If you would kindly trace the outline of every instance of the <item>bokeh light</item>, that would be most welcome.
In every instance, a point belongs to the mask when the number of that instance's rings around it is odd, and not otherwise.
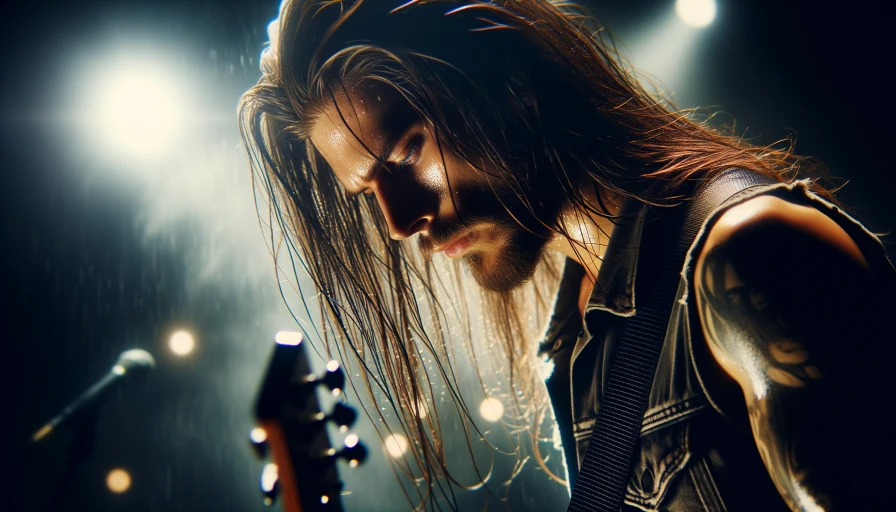
[[[301,332],[287,331],[279,331],[275,336],[275,340],[278,344],[285,345],[293,345],[291,346],[299,345],[302,341],[303,337]]]
[[[422,399],[418,399],[416,411],[417,415],[420,419],[424,419],[428,416],[426,402]]]
[[[269,493],[269,492],[273,491],[278,479],[278,468],[276,464],[272,463],[268,463],[263,467],[260,482],[262,491]]]
[[[127,491],[131,484],[131,478],[129,474],[126,470],[120,468],[116,468],[109,471],[106,478],[106,484],[109,490],[117,494],[123,493]]]
[[[258,443],[264,443],[267,439],[267,434],[264,429],[259,427],[254,427],[250,432],[250,438],[253,442]]]
[[[504,407],[500,400],[493,398],[487,398],[480,404],[480,414],[486,421],[495,422],[500,420],[504,413]]]
[[[409,445],[407,438],[400,434],[393,434],[386,437],[384,441],[384,447],[389,455],[394,458],[399,458],[407,452]]]
[[[191,353],[195,347],[195,341],[193,335],[187,331],[181,330],[172,334],[169,340],[169,349],[175,354],[181,356],[185,356]]]

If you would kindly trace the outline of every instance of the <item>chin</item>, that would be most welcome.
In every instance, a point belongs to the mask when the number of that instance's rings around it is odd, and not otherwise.
[[[543,251],[543,246],[539,248],[529,247],[519,247],[515,249],[506,248],[495,253],[473,252],[463,258],[465,265],[478,284],[487,290],[500,293],[512,291],[529,281],[534,275]]]

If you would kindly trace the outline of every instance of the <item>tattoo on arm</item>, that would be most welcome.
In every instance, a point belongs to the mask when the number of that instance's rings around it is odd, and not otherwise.
[[[887,280],[873,274],[857,245],[843,229],[819,211],[774,200],[751,212],[744,202],[739,221],[725,220],[726,212],[707,237],[707,243],[697,263],[694,284],[697,308],[708,347],[718,365],[741,386],[757,449],[777,489],[792,510],[877,510],[891,505],[892,463],[896,458],[896,444],[886,434],[887,424],[879,415],[893,400],[893,362],[896,358],[896,344],[892,343],[893,291]]]
[[[808,446],[801,446],[803,431],[793,420],[811,411],[802,410],[812,403],[801,399],[803,395],[811,395],[823,383],[824,375],[807,343],[795,333],[767,291],[756,284],[744,282],[724,247],[716,247],[709,252],[704,262],[697,292],[706,337],[713,354],[744,388],[751,425],[757,447],[776,487],[792,510],[822,510],[828,507],[828,497],[815,484],[801,450],[817,443],[809,441]]]

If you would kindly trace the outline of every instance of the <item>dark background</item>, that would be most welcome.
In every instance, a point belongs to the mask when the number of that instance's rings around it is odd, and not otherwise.
[[[237,230],[213,209],[194,210],[159,200],[150,177],[130,178],[132,163],[106,155],[101,145],[85,142],[87,134],[53,115],[67,108],[80,60],[129,40],[174,54],[197,115],[179,151],[155,167],[189,174],[191,158],[213,167],[225,159],[215,179],[203,183],[195,196],[225,209],[234,189],[250,197],[247,167],[239,145],[234,112],[240,95],[258,79],[257,57],[266,38],[265,27],[277,14],[277,2],[13,2],[0,15],[0,263],[3,269],[0,316],[4,482],[21,484],[18,494],[33,498],[27,509],[42,510],[67,460],[64,435],[43,446],[24,463],[12,464],[30,434],[108,369],[122,350],[141,346],[154,354],[160,366],[146,385],[112,401],[98,416],[96,452],[79,470],[63,499],[63,510],[261,510],[255,488],[261,463],[251,455],[244,438],[252,424],[250,406],[275,331],[294,328],[280,301],[273,273],[256,256],[264,249],[261,234],[234,243],[224,235]],[[687,74],[687,91],[675,91],[681,106],[718,105],[737,120],[738,130],[769,144],[795,131],[798,153],[819,157],[849,183],[838,196],[876,233],[896,228],[892,192],[896,182],[890,160],[892,33],[881,3],[762,2],[721,2],[715,23],[705,30],[681,72]],[[672,1],[591,2],[623,46],[652,19],[671,13]],[[403,510],[408,506],[386,490],[393,477],[381,453],[356,480],[356,489],[370,485],[366,499],[352,502],[357,510]],[[544,483],[543,474],[527,470],[513,490],[513,509],[563,508],[563,487]],[[198,351],[184,360],[169,354],[164,341],[176,327],[197,332]],[[134,480],[129,492],[114,496],[104,486],[105,473],[112,467],[127,467]],[[502,509],[480,491],[463,503]],[[889,237],[884,237],[890,254],[895,253]]]

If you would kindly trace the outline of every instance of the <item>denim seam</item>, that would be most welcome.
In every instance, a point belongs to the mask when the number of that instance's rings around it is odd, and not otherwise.
[[[709,404],[707,398],[701,394],[673,404],[649,415],[644,418],[640,435],[645,435],[688,418],[706,408]],[[578,440],[590,434],[593,430],[596,419],[596,415],[574,422],[573,427],[574,437]]]
[[[716,486],[707,462],[705,457],[702,457],[697,463],[692,465],[692,469],[689,473],[696,493],[704,507],[706,511],[715,512],[723,512],[727,510]]]
[[[681,471],[687,463],[690,458],[690,452],[687,433],[688,429],[687,426],[681,430],[679,437],[679,449],[677,450],[675,459],[665,466],[662,473],[656,481],[660,482],[658,490],[655,495],[647,497],[634,495],[631,491],[631,486],[627,485],[625,496],[625,502],[647,511],[654,511],[663,500],[675,475]]]
[[[709,405],[708,401],[705,396],[701,394],[687,399],[670,406],[666,407],[661,410],[646,416],[642,424],[641,436],[679,422],[690,417],[705,408]]]

